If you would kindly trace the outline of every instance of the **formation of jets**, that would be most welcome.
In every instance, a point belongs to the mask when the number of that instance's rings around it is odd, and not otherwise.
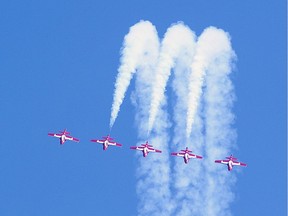
[[[175,152],[171,153],[172,156],[176,156],[183,157],[184,161],[185,164],[189,164],[188,163],[191,158],[197,159],[201,159],[204,157],[194,154],[192,154],[192,150],[189,150],[187,146],[185,150],[180,150],[180,152]],[[228,171],[231,171],[233,168],[233,166],[242,166],[246,167],[248,165],[247,164],[240,162],[237,161],[237,158],[233,157],[233,155],[230,155],[230,156],[223,160],[215,160],[215,163],[220,163],[228,166]],[[78,142],[81,140],[71,136],[69,132],[65,129],[64,131],[60,131],[59,133],[48,133],[49,136],[52,136],[60,139],[60,145],[62,145],[68,140]],[[101,138],[103,139],[92,139],[91,142],[95,142],[103,145],[103,150],[107,150],[108,146],[117,146],[121,148],[122,144],[115,142],[113,138],[108,135],[103,137]],[[147,155],[151,152],[158,153],[162,153],[162,151],[157,149],[156,149],[146,141],[146,143],[139,146],[131,146],[129,149],[142,151],[143,155],[143,157],[147,157]]]

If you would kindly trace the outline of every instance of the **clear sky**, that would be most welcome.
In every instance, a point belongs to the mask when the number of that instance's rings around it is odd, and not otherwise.
[[[127,148],[138,143],[134,120],[134,109],[130,101],[130,95],[135,85],[130,86],[111,135],[124,145],[122,149],[110,147],[108,152],[103,152],[101,146],[88,141],[109,133],[109,120],[115,79],[120,60],[120,50],[124,36],[129,32],[129,27],[142,20],[149,20],[157,27],[160,38],[172,23],[182,21],[198,35],[207,27],[215,26],[229,32],[237,59],[232,77],[236,90],[237,100],[234,106],[234,111],[237,118],[235,125],[238,135],[238,150],[234,154],[250,165],[238,174],[234,190],[235,199],[230,208],[234,216],[253,215],[286,215],[287,195],[286,99],[286,80],[287,42],[286,1],[264,1],[198,0],[162,1],[143,0],[103,1],[82,0],[66,1],[28,1],[13,0],[0,2],[0,128],[1,132],[0,159],[0,215],[7,216],[29,215],[56,216],[60,215],[81,216],[104,215],[137,215],[136,175],[137,161],[134,153]],[[66,128],[75,136],[80,139],[80,143],[68,142],[60,146],[58,140],[47,136],[47,132],[56,132]]]

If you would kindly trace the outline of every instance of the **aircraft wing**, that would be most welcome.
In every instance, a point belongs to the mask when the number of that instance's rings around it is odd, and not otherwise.
[[[69,136],[65,135],[67,136],[65,136],[67,140],[76,141],[74,142],[79,142],[79,139]]]
[[[247,166],[247,164],[241,162],[233,161],[232,160],[232,165],[235,166]]]
[[[117,146],[122,146],[122,144],[115,142],[108,141],[108,145]]]
[[[51,136],[59,138],[62,136],[60,134],[52,133],[48,133],[49,136]]]
[[[101,140],[97,139],[95,140],[91,140],[91,142],[95,142],[103,144],[105,141],[106,140]]]
[[[148,147],[148,151],[150,152],[154,152],[161,153],[163,151],[155,149],[150,147]]]
[[[216,163],[228,164],[229,160],[215,160],[215,164]]]
[[[189,153],[188,156],[189,154],[189,158],[195,158],[202,159],[204,157],[193,154]]]
[[[130,148],[130,149],[137,150],[141,150],[141,151],[145,148],[141,146],[133,146],[131,147]]]
[[[186,154],[181,152],[179,153],[171,153],[171,155],[176,156],[182,157]]]

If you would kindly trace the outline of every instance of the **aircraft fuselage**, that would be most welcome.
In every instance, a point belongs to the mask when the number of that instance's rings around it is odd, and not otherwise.
[[[147,147],[144,147],[143,150],[143,157],[146,157],[147,156],[149,152]]]
[[[231,171],[233,168],[233,164],[232,160],[229,160],[228,164],[227,165],[229,171]]]
[[[105,140],[104,144],[103,142],[103,150],[106,150],[108,147],[108,140]]]
[[[66,140],[66,136],[63,134],[62,136],[61,134],[60,140],[60,144],[64,144]]]
[[[184,156],[184,162],[187,164],[189,161],[189,157],[188,153],[185,153]]]

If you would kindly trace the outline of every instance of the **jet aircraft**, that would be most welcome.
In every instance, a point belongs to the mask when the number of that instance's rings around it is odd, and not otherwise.
[[[71,133],[69,132],[65,129],[64,131],[60,131],[60,133],[48,133],[49,136],[51,136],[59,138],[61,146],[62,145],[64,144],[66,140],[70,140],[72,141],[79,142],[79,139],[73,137],[69,135]]]
[[[151,144],[150,146],[147,140],[145,144],[141,144],[140,146],[134,146],[130,147],[130,149],[137,150],[139,150],[143,152],[143,157],[146,157],[147,156],[149,152],[155,152],[159,153],[163,152],[154,148],[153,147]]]
[[[226,165],[227,165],[228,169],[228,171],[231,171],[233,168],[233,166],[245,166],[246,168],[247,164],[240,162],[237,161],[237,158],[233,157],[232,153],[228,158],[227,156],[225,160],[215,160],[215,163],[220,163]]]
[[[180,152],[172,153],[170,154],[173,156],[179,156],[184,158],[185,165],[186,164],[188,163],[190,158],[195,158],[202,159],[202,156],[197,156],[199,155],[192,154],[192,151],[188,149],[188,148],[187,146],[185,150],[181,150]]]
[[[114,138],[110,137],[110,135],[106,135],[108,136],[102,137],[103,139],[90,140],[92,141],[90,142],[96,142],[102,144],[103,144],[103,150],[107,150],[107,149],[109,145],[113,146],[117,146],[121,147],[122,145],[122,144],[112,141],[113,139]]]

